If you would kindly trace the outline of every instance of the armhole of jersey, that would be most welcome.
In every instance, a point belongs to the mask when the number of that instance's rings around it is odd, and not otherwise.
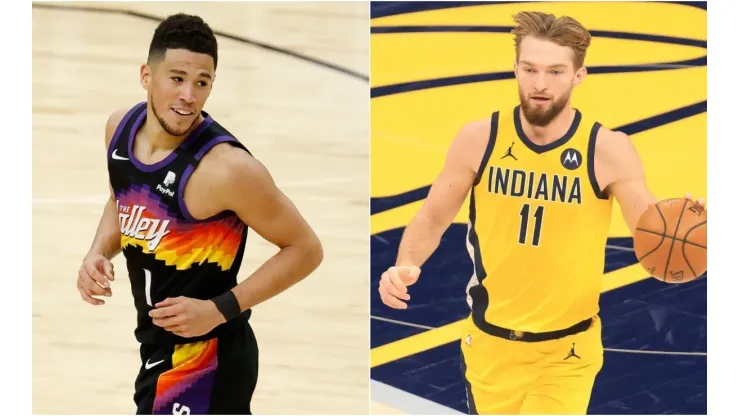
[[[595,196],[599,199],[604,200],[608,200],[609,198],[608,192],[600,190],[595,171],[595,155],[596,139],[599,131],[602,125],[598,122],[595,122],[590,133],[588,147],[588,160],[587,164],[589,180]]]
[[[178,189],[178,202],[181,212],[188,221],[195,222],[204,222],[213,220],[230,215],[231,213],[226,211],[216,214],[211,217],[203,219],[195,219],[186,207],[184,191],[187,182],[202,158],[206,153],[218,144],[227,142],[244,150],[251,155],[244,145],[232,136],[219,136],[211,139],[194,155],[193,160],[187,167],[179,184]]]
[[[133,115],[139,111],[147,103],[141,102],[133,107],[129,110],[118,124],[109,144],[107,151],[108,156],[111,157],[116,148],[119,139],[129,122]]]
[[[481,179],[486,165],[487,165],[496,142],[498,128],[499,112],[497,111],[492,114],[491,119],[491,128],[489,137],[487,145],[481,161],[477,171],[476,177],[473,186],[477,186]]]
[[[491,128],[487,145],[478,169],[475,181],[470,191],[470,195],[468,221],[468,229],[466,235],[466,244],[471,252],[471,259],[473,263],[473,276],[471,279],[477,281],[479,285],[487,275],[482,260],[479,241],[476,230],[476,213],[475,190],[483,175],[485,167],[488,163],[496,142],[499,118],[499,112],[494,112],[491,117]],[[475,312],[476,316],[480,312]]]

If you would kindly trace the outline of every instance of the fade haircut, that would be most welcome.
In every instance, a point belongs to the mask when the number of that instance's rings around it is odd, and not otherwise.
[[[148,62],[149,64],[163,60],[167,49],[184,49],[196,53],[206,54],[212,57],[214,62],[214,69],[217,67],[218,49],[217,41],[210,27],[198,16],[179,13],[170,16],[160,23],[156,29],[149,47]]]

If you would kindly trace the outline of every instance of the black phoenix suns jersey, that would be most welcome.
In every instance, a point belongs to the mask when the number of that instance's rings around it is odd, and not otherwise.
[[[149,165],[137,160],[133,151],[134,138],[148,115],[146,102],[137,105],[128,112],[117,127],[107,153],[109,177],[116,200],[120,229],[122,253],[125,257],[137,314],[136,339],[143,344],[171,344],[192,342],[212,337],[247,318],[250,311],[198,338],[181,338],[153,324],[148,314],[155,304],[167,298],[181,296],[205,300],[221,294],[235,286],[245,246],[248,228],[233,212],[224,212],[204,220],[193,219],[184,203],[184,189],[189,178],[207,152],[219,143],[227,142],[248,152],[246,148],[204,111],[204,119],[181,144],[178,148],[162,161]]]

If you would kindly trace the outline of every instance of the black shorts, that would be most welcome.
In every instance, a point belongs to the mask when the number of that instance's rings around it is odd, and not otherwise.
[[[254,333],[247,321],[242,329],[211,339],[194,343],[163,346],[141,345],[140,350],[142,365],[135,383],[134,401],[137,407],[137,414],[251,414],[250,404],[256,385],[258,373],[258,348]]]

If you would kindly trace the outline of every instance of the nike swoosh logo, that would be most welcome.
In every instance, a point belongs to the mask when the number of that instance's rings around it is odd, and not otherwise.
[[[117,150],[116,148],[112,154],[112,158],[116,160],[128,160],[130,159],[126,158],[119,156],[116,154]]]
[[[150,369],[163,362],[165,361],[163,360],[161,360],[150,364],[148,359],[147,362],[145,364],[145,369]]]

